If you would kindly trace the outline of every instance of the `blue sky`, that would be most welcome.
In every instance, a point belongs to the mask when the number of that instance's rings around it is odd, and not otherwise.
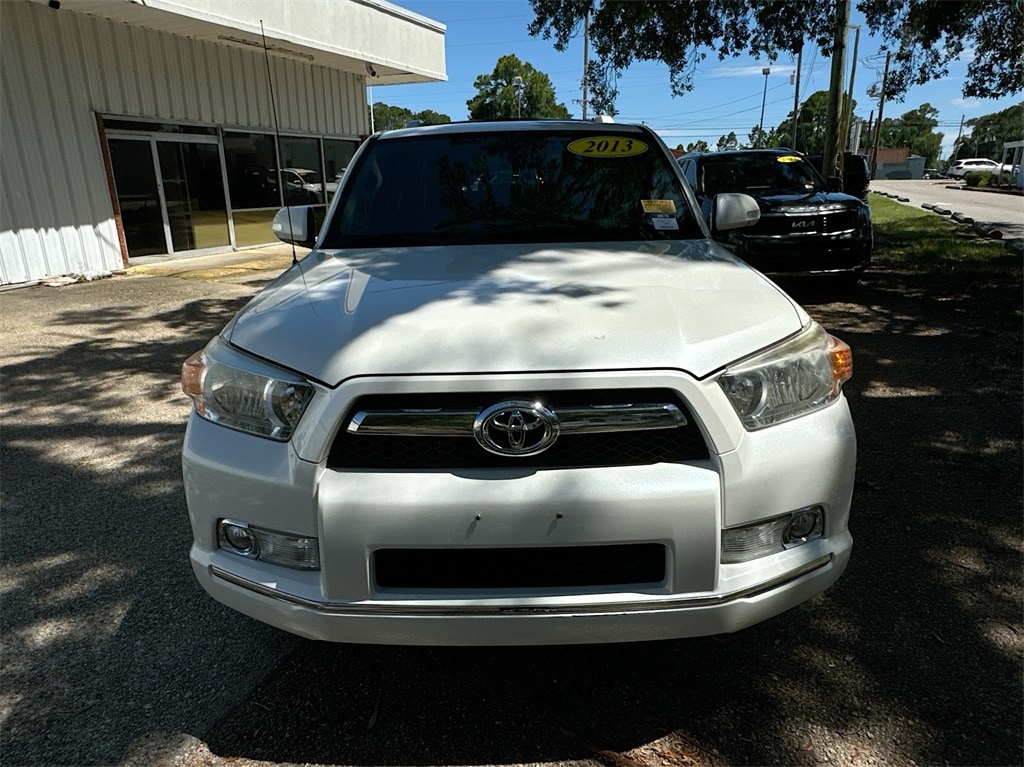
[[[559,99],[575,117],[580,117],[580,84],[583,62],[582,34],[561,54],[549,40],[531,37],[526,28],[534,16],[527,0],[393,0],[395,4],[447,25],[446,48],[448,82],[372,88],[372,100],[417,111],[432,109],[459,121],[468,118],[466,102],[476,94],[473,82],[478,75],[491,73],[499,57],[512,53],[549,76]],[[796,70],[796,61],[787,56],[775,62],[744,57],[719,61],[713,51],[699,67],[694,90],[680,97],[672,97],[666,67],[652,63],[635,64],[618,79],[617,122],[647,122],[673,147],[702,139],[713,147],[720,136],[733,131],[742,143],[750,129],[759,123],[763,96],[765,129],[780,124],[793,107],[794,90],[789,77]],[[1020,95],[996,100],[964,99],[962,93],[966,62],[954,62],[948,77],[911,89],[902,102],[887,102],[884,117],[896,117],[927,102],[939,110],[939,131],[944,132],[943,157],[949,154],[963,116],[967,120],[1004,109],[1020,102]],[[854,89],[857,116],[867,119],[878,103],[866,94],[868,87],[881,80],[885,53],[879,54],[880,41],[870,37],[855,9],[850,23],[861,25]],[[816,90],[828,90],[831,63],[808,46],[803,57],[800,102]],[[762,67],[770,67],[766,90]],[[852,52],[853,32],[848,53]]]

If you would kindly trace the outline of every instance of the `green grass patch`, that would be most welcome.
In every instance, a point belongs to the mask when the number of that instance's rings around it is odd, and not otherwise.
[[[914,271],[938,271],[973,278],[1006,277],[1020,278],[1022,274],[1021,257],[1011,252],[1000,242],[983,239],[969,227],[957,224],[930,211],[915,208],[878,195],[871,195],[870,202],[874,230],[876,259]]]

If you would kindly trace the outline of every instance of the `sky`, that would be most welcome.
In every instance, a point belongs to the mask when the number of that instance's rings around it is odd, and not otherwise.
[[[415,113],[429,108],[457,120],[468,119],[467,101],[477,94],[472,82],[481,74],[491,74],[499,57],[511,53],[549,76],[557,97],[577,119],[581,115],[583,43],[581,32],[564,53],[556,51],[551,41],[529,35],[526,29],[534,17],[528,0],[391,0],[397,5],[447,25],[445,46],[448,82],[371,87],[371,101],[408,108]],[[633,64],[618,80],[617,122],[647,123],[672,147],[704,139],[713,149],[719,137],[733,131],[742,144],[751,128],[759,124],[763,99],[765,130],[783,123],[793,106],[795,88],[790,82],[797,60],[786,56],[774,62],[743,57],[721,60],[711,51],[698,68],[694,89],[679,98],[672,95],[666,66],[650,62]],[[961,122],[1005,109],[1021,101],[1020,95],[997,99],[966,99],[962,94],[967,62],[952,62],[947,77],[910,89],[902,102],[887,101],[883,117],[897,117],[928,102],[939,111],[937,132],[943,132],[942,157],[949,156]],[[854,81],[855,115],[866,120],[879,104],[867,95],[867,88],[881,80],[884,64],[880,40],[872,38],[855,8],[850,23],[861,27]],[[801,67],[800,102],[816,91],[829,89],[830,61],[806,46]],[[850,32],[846,78],[848,82],[854,34]],[[771,70],[767,78],[761,72],[766,65]]]

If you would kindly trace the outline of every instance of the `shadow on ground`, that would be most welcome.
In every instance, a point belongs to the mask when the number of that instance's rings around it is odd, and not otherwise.
[[[684,641],[602,646],[482,649],[339,646],[295,640],[221,608],[200,592],[187,566],[188,532],[178,465],[186,405],[176,391],[178,364],[220,328],[245,298],[241,293],[185,296],[163,307],[96,299],[95,286],[73,286],[65,307],[22,320],[27,329],[47,327],[46,335],[24,340],[4,370],[3,491],[3,764],[115,764],[131,758],[139,740],[157,741],[154,761],[170,761],[183,733],[206,740],[210,764],[245,761],[350,765],[505,764],[540,762],[633,765],[746,764],[1021,764],[1021,736],[1021,289],[1018,281],[938,278],[887,270],[882,261],[848,301],[822,300],[813,287],[794,287],[809,310],[855,350],[855,377],[847,389],[858,430],[859,463],[852,524],[856,544],[851,565],[836,587],[798,609],[735,635]],[[6,317],[30,310],[31,303],[3,298]]]

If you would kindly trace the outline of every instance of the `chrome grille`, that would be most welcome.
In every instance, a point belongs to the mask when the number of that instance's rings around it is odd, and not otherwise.
[[[379,395],[360,397],[347,413],[329,454],[328,467],[340,469],[409,470],[451,470],[485,468],[558,468],[641,465],[665,462],[677,463],[705,459],[710,455],[705,441],[690,412],[677,393],[670,390],[645,389],[605,391],[514,392],[459,394]],[[539,454],[527,456],[501,456],[484,450],[473,437],[473,421],[480,412],[503,400],[527,400],[540,402],[553,411],[562,423],[561,434],[551,447]]]

